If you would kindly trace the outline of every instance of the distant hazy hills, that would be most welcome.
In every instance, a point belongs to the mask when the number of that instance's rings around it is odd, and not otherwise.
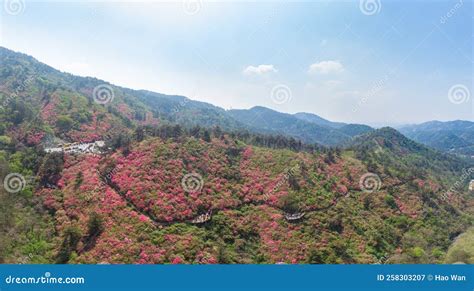
[[[399,128],[400,132],[401,132],[408,137],[416,141],[437,149],[448,152],[474,156],[474,122],[457,120],[458,121],[439,122],[441,121],[432,121],[416,125],[410,125]]]
[[[228,112],[233,118],[254,130],[269,133],[287,135],[301,140],[308,143],[317,143],[325,145],[340,145],[345,143],[351,139],[355,135],[371,131],[371,127],[363,125],[346,124],[342,123],[332,122],[310,113],[298,113],[293,115],[279,112],[263,107],[258,106],[247,110],[230,110]]]
[[[161,123],[177,123],[185,126],[220,127],[225,130],[248,130],[252,132],[283,135],[295,138],[307,143],[315,143],[323,145],[347,145],[356,136],[373,131],[370,126],[359,124],[349,124],[331,121],[311,113],[288,114],[258,106],[250,109],[228,110],[203,102],[195,101],[183,96],[168,95],[142,90],[134,90],[116,86],[96,78],[80,77],[59,71],[40,62],[30,56],[0,47],[0,96],[4,103],[10,103],[13,107],[10,122],[22,124],[22,120],[15,120],[15,115],[22,110],[33,116],[48,116],[48,107],[55,106],[56,116],[50,117],[49,126],[54,125],[51,121],[59,117],[61,122],[66,124],[69,130],[83,131],[82,126],[94,119],[90,114],[91,110],[101,117],[105,116],[110,125],[108,131],[113,130],[118,131],[129,128],[131,124],[147,124],[151,121]],[[412,125],[398,128],[403,134],[414,140],[439,150],[468,155],[474,155],[474,123],[467,121],[440,122],[434,121],[416,125]],[[105,107],[94,102],[94,89],[104,85],[113,91],[111,100]],[[40,127],[40,123],[30,123],[23,131],[31,131],[33,126]],[[8,98],[13,95],[17,98]],[[68,134],[62,134],[67,138]]]
[[[311,113],[300,112],[293,115],[295,116],[295,117],[302,120],[316,124],[333,128],[340,128],[347,124],[340,122],[333,122]]]

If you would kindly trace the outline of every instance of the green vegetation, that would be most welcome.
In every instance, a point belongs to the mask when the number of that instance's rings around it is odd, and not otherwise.
[[[471,228],[459,236],[450,247],[448,251],[446,256],[445,263],[451,264],[458,263],[470,264],[474,264],[474,228]]]
[[[17,192],[0,187],[0,263],[244,263],[454,263],[459,262],[472,263],[474,212],[472,194],[467,192],[466,185],[473,173],[466,170],[473,166],[472,161],[441,153],[410,140],[392,128],[373,130],[367,126],[333,123],[314,116],[302,115],[287,115],[261,108],[240,112],[229,112],[205,103],[192,101],[182,96],[170,96],[144,91],[136,91],[109,85],[114,91],[114,100],[106,104],[94,103],[93,89],[105,82],[91,78],[83,78],[61,73],[29,57],[0,48],[0,103],[0,175],[3,181],[12,172],[25,178]],[[98,141],[106,140],[106,151],[102,154],[45,153],[44,148],[62,143]],[[272,125],[245,123],[257,112],[265,115]],[[314,143],[337,144],[340,147],[324,147]],[[200,221],[196,218],[211,214],[210,220]],[[378,178],[365,183],[366,174]],[[456,184],[455,193],[446,194]],[[304,215],[291,221],[294,214]]]

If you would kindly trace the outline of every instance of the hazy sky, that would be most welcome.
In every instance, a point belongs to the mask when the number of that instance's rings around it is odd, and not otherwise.
[[[192,1],[168,3],[152,2],[39,2],[24,0],[7,0],[2,4],[0,46],[29,54],[41,61],[61,70],[84,76],[93,76],[121,86],[186,96],[227,108],[248,108],[258,105],[289,113],[302,111],[315,113],[330,120],[376,124],[390,124],[459,119],[474,120],[473,59],[473,2],[468,0],[446,1],[390,1],[378,0],[314,2],[228,2],[224,3]]]

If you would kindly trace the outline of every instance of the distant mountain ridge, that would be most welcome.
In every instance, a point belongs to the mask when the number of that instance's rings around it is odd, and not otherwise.
[[[31,116],[48,109],[54,103],[62,110],[59,123],[73,123],[68,127],[79,132],[72,135],[61,137],[75,142],[79,135],[82,142],[96,139],[92,135],[84,139],[84,133],[78,131],[85,121],[90,122],[93,118],[88,112],[92,109],[99,116],[107,115],[111,126],[98,134],[106,134],[112,131],[119,131],[133,123],[140,125],[152,123],[177,123],[185,126],[220,127],[225,130],[230,131],[243,129],[258,133],[283,135],[298,139],[305,143],[314,143],[329,146],[340,146],[348,144],[356,136],[373,131],[372,127],[360,124],[351,124],[330,121],[315,114],[302,112],[289,114],[258,106],[248,109],[226,110],[208,103],[192,100],[184,96],[163,94],[144,90],[134,90],[117,86],[95,78],[77,76],[59,71],[38,61],[30,56],[0,47],[1,77],[0,88],[4,93],[4,101],[12,100],[5,97],[13,90],[26,104],[34,106]],[[399,128],[402,133],[419,142],[439,150],[467,155],[474,155],[474,122],[466,121],[439,122],[434,121]],[[93,97],[94,88],[105,85],[113,90],[113,98],[106,108],[94,103]],[[31,131],[35,123],[29,123],[29,127],[24,131]],[[53,116],[49,123],[56,123],[57,116]],[[15,104],[25,111],[24,104]],[[29,94],[37,90],[41,90],[40,94]]]
[[[307,143],[317,143],[325,145],[341,145],[347,143],[353,136],[373,130],[371,127],[367,126],[332,122],[322,118],[314,114],[306,113],[289,114],[279,112],[265,107],[257,106],[247,110],[243,109],[229,110],[228,112],[233,118],[254,130],[272,134],[281,134],[293,137],[301,140]]]
[[[408,138],[393,128],[372,129],[366,125],[335,123],[311,114],[286,114],[263,107],[256,107],[246,110],[225,110],[216,106],[184,97],[124,88],[93,78],[83,78],[60,72],[29,57],[0,48],[0,178],[5,182],[10,173],[28,177],[28,183],[14,195],[5,187],[0,187],[0,228],[12,235],[0,235],[0,263],[24,263],[25,255],[32,259],[29,263],[126,264],[263,264],[292,263],[319,264],[440,263],[454,238],[472,226],[474,211],[471,193],[461,187],[452,196],[447,196],[463,175],[467,183],[466,171],[474,162],[432,149]],[[103,153],[68,150],[45,153],[45,141],[51,140],[53,145],[58,141],[88,143],[104,139]],[[300,140],[338,146],[329,148],[303,144]]]
[[[319,143],[325,145],[333,145],[342,143],[348,140],[350,137],[341,132],[336,129],[316,124],[299,119],[293,115],[279,112],[263,107],[258,106],[247,110],[229,110],[228,113],[235,119],[252,129],[266,133],[273,134],[281,134],[291,136],[307,143]]]
[[[458,154],[474,156],[474,122],[468,121],[457,120],[448,122],[434,121],[426,122],[421,124],[404,126],[399,128],[400,132],[412,139],[416,141],[437,149],[444,151]]]
[[[335,128],[340,128],[347,124],[340,122],[333,122],[323,118],[315,114],[303,112],[298,112],[300,113],[295,113],[294,116],[299,119],[304,120],[308,122],[314,123],[319,125],[324,126]]]
[[[129,123],[144,124],[151,122],[162,122],[176,123],[190,127],[194,126],[209,127],[218,126],[227,131],[239,130],[243,129],[258,133],[283,135],[295,138],[309,144],[319,144],[328,146],[345,144],[355,135],[371,130],[369,126],[343,124],[329,121],[314,114],[304,113],[293,115],[279,112],[259,106],[250,109],[232,110],[226,110],[208,103],[192,100],[184,96],[163,94],[144,90],[134,90],[117,86],[95,78],[74,76],[70,74],[61,72],[38,61],[32,57],[17,53],[4,48],[0,48],[0,60],[3,65],[1,85],[7,88],[14,88],[19,80],[25,80],[37,76],[41,76],[41,80],[35,79],[30,85],[32,90],[46,86],[43,92],[43,99],[34,98],[32,94],[26,94],[22,97],[37,108],[50,106],[51,102],[56,103],[64,103],[61,107],[74,105],[75,115],[86,113],[88,105],[99,112],[106,109],[94,103],[93,97],[94,89],[101,85],[111,89],[113,97],[107,105],[108,113],[112,114],[111,119],[119,118],[121,122],[113,122],[113,126],[118,130]],[[81,122],[73,122],[72,129],[80,130]],[[65,109],[62,118],[73,117]],[[82,99],[77,105],[77,98]],[[25,93],[26,85],[21,94]],[[74,96],[79,94],[83,97]]]

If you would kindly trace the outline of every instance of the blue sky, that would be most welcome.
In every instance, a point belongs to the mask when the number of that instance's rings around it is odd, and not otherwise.
[[[227,108],[248,108],[258,105],[289,113],[306,111],[337,121],[392,125],[437,120],[474,119],[473,60],[473,2],[468,0],[446,1],[388,1],[380,0],[296,2],[174,2],[85,2],[5,0],[1,16],[0,45],[29,54],[58,69],[80,75],[97,77],[118,85],[170,94],[179,94]],[[9,6],[12,2],[19,1],[20,6]]]

